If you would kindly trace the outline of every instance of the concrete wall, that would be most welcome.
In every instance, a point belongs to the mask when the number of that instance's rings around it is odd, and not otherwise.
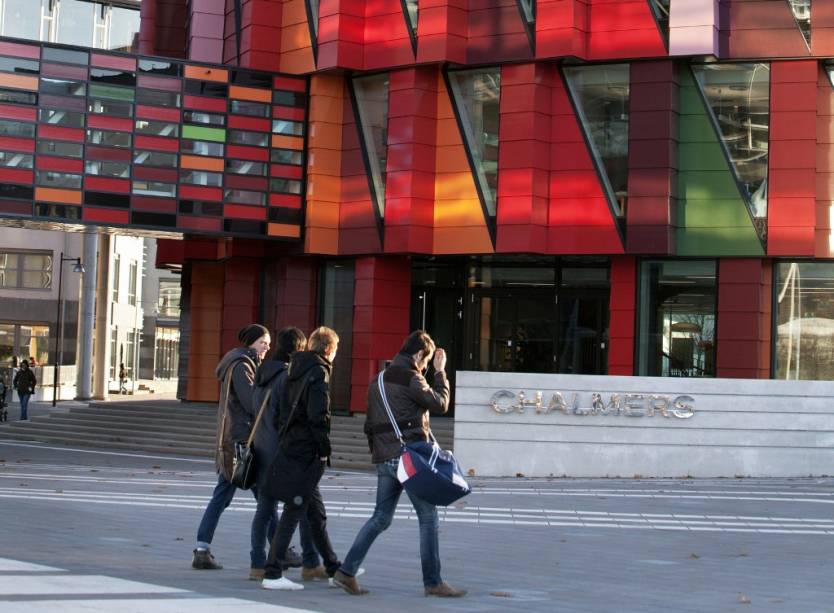
[[[488,476],[649,477],[696,477],[777,476],[782,477],[834,475],[834,382],[554,375],[457,371],[454,451],[464,471],[473,470],[476,475]],[[535,401],[536,391],[542,391],[541,413],[532,404],[522,412],[498,413],[490,407],[490,398],[499,390],[525,393],[527,401]],[[680,395],[690,396],[694,414],[688,418],[674,417],[670,406],[666,415],[644,408],[650,395],[667,397],[672,403]],[[622,410],[594,414],[590,410],[593,392],[600,393],[603,404],[608,406],[612,392],[620,394]],[[545,412],[555,391],[563,395],[568,407]],[[499,409],[518,403],[516,398],[500,398]],[[580,414],[573,411],[572,394],[578,394]],[[644,394],[642,401],[626,394]],[[664,404],[657,398],[651,402],[657,406]]]

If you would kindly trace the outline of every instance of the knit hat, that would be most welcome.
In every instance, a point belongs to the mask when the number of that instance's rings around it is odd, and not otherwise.
[[[239,330],[238,337],[239,341],[245,346],[249,346],[262,337],[270,333],[267,328],[259,324],[251,324]]]

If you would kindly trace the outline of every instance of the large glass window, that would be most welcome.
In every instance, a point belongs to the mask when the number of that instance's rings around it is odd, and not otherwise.
[[[781,379],[834,380],[834,262],[793,263],[778,263],[776,277],[776,312],[775,377]]]
[[[49,326],[45,324],[26,324],[0,323],[0,365],[10,365],[14,356],[20,360],[34,358],[35,365],[43,365],[49,362]]]
[[[52,284],[52,253],[48,251],[35,252],[19,251],[0,251],[0,287],[8,289],[50,289]]]
[[[648,376],[715,377],[716,279],[716,261],[683,260],[679,261],[643,261],[640,271],[638,361],[638,375]]]
[[[140,11],[138,9],[132,9],[114,6],[111,10],[109,21],[109,37],[107,45],[108,49],[129,53],[135,52],[138,48],[138,36],[140,24]]]
[[[160,279],[159,284],[158,312],[161,317],[179,317],[180,312],[181,292],[182,294],[180,279]]]
[[[473,70],[448,72],[454,101],[463,126],[465,141],[471,157],[485,207],[490,217],[494,217],[496,213],[496,204],[498,169],[499,125],[500,68],[487,68]]]
[[[157,326],[155,330],[154,345],[155,343],[154,378],[161,379],[172,379],[177,378],[178,372],[178,363],[180,332],[178,328],[162,327]]]
[[[3,0],[2,13],[2,35],[35,40],[41,40],[41,22],[44,11],[49,12],[50,0]]]
[[[389,78],[387,74],[354,79],[354,86],[365,151],[370,168],[377,208],[380,216],[384,217],[387,152]]]
[[[760,236],[764,236],[767,215],[769,120],[769,65],[765,63],[738,63],[728,64],[712,63],[693,67],[696,79],[706,99],[752,216],[756,222]]]
[[[795,20],[802,34],[809,49],[811,46],[811,0],[787,0]]]
[[[138,263],[135,261],[131,261],[129,266],[128,303],[130,305],[135,306],[137,302],[138,270]]]
[[[320,298],[320,324],[333,328],[339,334],[340,340],[338,350],[338,367],[334,368],[330,385],[333,410],[345,412],[349,409],[351,370],[351,356],[353,321],[354,265],[353,261],[332,261],[325,263],[321,271]]]
[[[95,25],[96,9],[101,8],[90,2],[79,0],[60,0],[58,5],[56,42],[73,45],[88,47],[93,47],[93,37]]]
[[[616,213],[621,216],[625,214],[628,189],[628,158],[630,71],[628,64],[567,67],[565,73],[571,95],[578,110],[583,129],[591,146],[597,164],[606,180],[610,200]]]
[[[120,255],[116,254],[113,260],[113,275],[112,294],[111,301],[118,304],[120,297],[121,273],[120,269],[121,259]]]

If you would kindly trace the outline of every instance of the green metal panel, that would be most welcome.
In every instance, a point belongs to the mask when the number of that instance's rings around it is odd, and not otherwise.
[[[754,227],[744,199],[740,191],[693,77],[688,68],[681,71],[678,166],[678,205],[677,254],[684,256],[764,256],[764,250]]]
[[[225,143],[226,137],[226,133],[225,129],[212,128],[189,125],[184,125],[182,129],[182,138],[189,139]]]
[[[102,98],[133,102],[134,100],[135,90],[131,88],[91,83],[89,87],[89,93],[90,97]]]

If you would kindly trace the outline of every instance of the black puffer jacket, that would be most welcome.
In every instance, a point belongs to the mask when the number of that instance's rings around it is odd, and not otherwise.
[[[253,349],[240,347],[231,350],[223,357],[216,368],[215,374],[221,382],[220,397],[218,405],[215,463],[217,471],[223,474],[227,479],[231,479],[235,441],[246,441],[250,433],[251,421],[254,416],[252,395],[256,370],[259,362],[257,355]],[[230,380],[228,399],[224,393]],[[224,409],[228,403],[228,412],[224,421]]]
[[[390,365],[385,369],[384,380],[386,396],[395,419],[401,431],[405,443],[429,440],[430,424],[429,413],[444,414],[448,410],[450,390],[445,372],[436,373],[431,388],[419,371],[413,357],[399,352]],[[368,393],[368,409],[364,430],[367,436],[373,463],[379,463],[400,456],[401,445],[395,434],[380,394],[378,376],[370,382]]]
[[[276,426],[279,402],[287,379],[287,364],[281,361],[271,360],[263,362],[257,372],[255,382],[255,389],[253,397],[255,410],[258,412],[268,391],[270,395],[269,400],[259,421],[253,442],[257,468],[258,487],[262,489],[268,476],[268,469],[274,456],[278,440],[278,433]]]
[[[288,368],[288,378],[281,397],[278,430],[286,423],[291,411],[293,402],[298,398],[298,404],[280,442],[283,450],[288,456],[309,459],[313,457],[328,457],[332,454],[329,437],[331,416],[329,383],[332,366],[330,361],[320,354],[312,351],[304,351],[294,353]]]

